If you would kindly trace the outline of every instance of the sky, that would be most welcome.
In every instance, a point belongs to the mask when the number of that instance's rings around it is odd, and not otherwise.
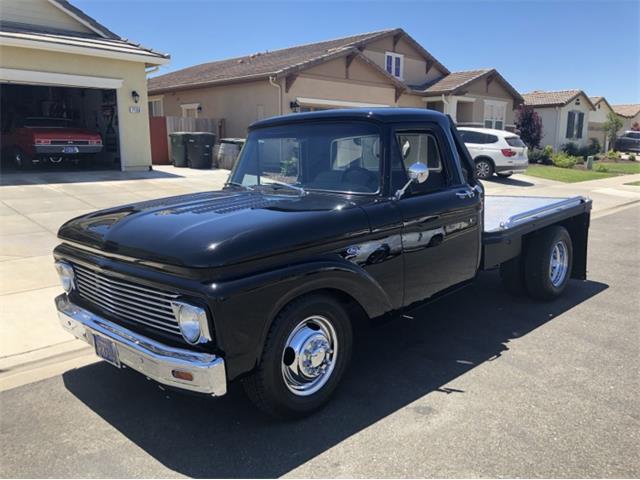
[[[70,0],[77,6],[119,35],[172,56],[170,64],[161,68],[161,74],[201,63],[389,28],[401,27],[451,71],[495,68],[519,91],[581,89],[591,96],[605,96],[610,104],[640,103],[640,0],[578,1],[547,0],[529,1],[348,1],[228,2],[213,0]]]

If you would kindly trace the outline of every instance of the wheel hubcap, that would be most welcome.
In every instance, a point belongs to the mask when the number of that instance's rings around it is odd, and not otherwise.
[[[563,241],[559,241],[552,248],[549,272],[549,277],[552,284],[556,287],[560,286],[562,284],[566,277],[568,269],[568,254],[566,245]]]
[[[294,328],[286,341],[281,364],[283,378],[286,386],[293,393],[299,396],[307,396],[316,392],[326,384],[334,369],[338,351],[338,346],[336,333],[331,323],[326,317],[315,315],[305,319]]]
[[[476,166],[476,173],[478,177],[485,178],[489,175],[490,168],[488,164],[485,162],[479,162]]]

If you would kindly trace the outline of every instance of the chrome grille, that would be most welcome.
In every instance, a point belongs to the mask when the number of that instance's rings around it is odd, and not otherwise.
[[[170,292],[161,290],[113,277],[81,265],[75,264],[73,266],[76,276],[76,285],[79,295],[91,303],[121,319],[173,334],[183,339],[171,305],[171,300],[176,299],[178,295]]]

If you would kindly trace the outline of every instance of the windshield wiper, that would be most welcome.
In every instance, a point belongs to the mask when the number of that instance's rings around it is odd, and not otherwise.
[[[233,186],[242,188],[246,190],[252,191],[255,189],[254,188],[237,182],[231,181],[229,181],[224,184],[225,188],[227,186]]]
[[[259,185],[256,185],[256,187],[261,186],[270,186],[275,189],[279,186],[282,187],[286,187],[296,191],[300,196],[304,196],[307,192],[301,187],[284,182],[278,181],[279,180],[268,179],[268,183],[263,183]]]

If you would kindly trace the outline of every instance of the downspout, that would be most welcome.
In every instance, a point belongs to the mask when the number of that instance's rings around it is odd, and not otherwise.
[[[279,97],[279,115],[283,115],[283,98],[282,87],[279,83],[275,83],[275,76],[270,76],[269,78],[269,82],[272,86],[277,88],[279,92],[278,99]]]
[[[449,103],[446,99],[445,94],[442,94],[441,96],[443,104],[443,108],[445,115],[450,115],[449,108]]]
[[[560,149],[559,141],[560,137],[560,133],[562,129],[562,126],[560,122],[561,118],[560,112],[560,108],[556,106],[555,108],[556,112],[556,127],[554,147],[554,151],[559,151]]]

